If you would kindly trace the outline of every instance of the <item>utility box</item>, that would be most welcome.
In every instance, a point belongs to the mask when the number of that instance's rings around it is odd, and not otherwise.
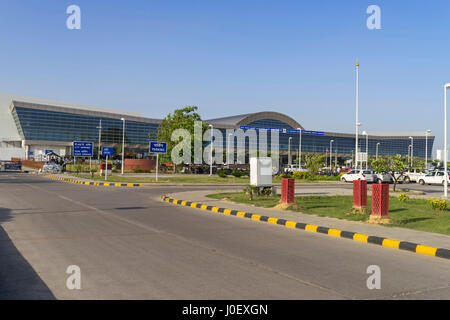
[[[260,157],[258,158],[254,157],[250,159],[250,184],[254,186],[261,187],[272,187],[272,157]]]

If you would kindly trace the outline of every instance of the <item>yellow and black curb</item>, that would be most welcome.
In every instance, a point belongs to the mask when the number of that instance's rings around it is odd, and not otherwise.
[[[403,250],[448,259],[450,259],[450,249],[432,247],[404,241],[394,240],[382,237],[368,235],[347,231],[292,221],[255,214],[247,212],[217,207],[194,202],[175,199],[164,196],[162,198],[163,201],[184,206],[230,215],[257,221],[265,222],[298,229],[325,234],[336,237],[344,238],[362,242],[365,243],[369,243],[391,248]]]
[[[84,181],[73,179],[55,176],[46,176],[49,178],[54,180],[58,180],[72,183],[85,185],[96,186],[102,186],[123,187],[141,187],[144,185],[142,184],[124,184],[118,183],[98,182],[94,182]]]

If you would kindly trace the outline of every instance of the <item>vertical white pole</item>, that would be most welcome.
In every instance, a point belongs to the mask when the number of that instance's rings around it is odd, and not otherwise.
[[[356,126],[355,133],[355,167],[357,170],[358,162],[358,135],[359,127],[358,129],[359,117],[358,113],[359,111],[359,64],[357,59],[356,66],[356,119],[355,128]]]
[[[156,164],[156,183],[158,180],[158,169],[159,157],[159,153],[157,153]]]
[[[107,176],[108,166],[108,155],[106,155],[106,159],[105,170],[105,182],[107,180]]]
[[[125,153],[124,146],[124,141],[125,125],[125,120],[124,118],[120,119],[123,121],[123,131],[122,148],[122,160],[121,171],[121,175],[125,174],[124,173],[124,151]]]
[[[369,160],[368,151],[368,134],[366,131],[366,170],[368,170],[368,158]]]
[[[427,148],[428,129],[425,136],[426,136],[426,140],[425,155],[425,169],[427,169],[427,154],[428,146]]]
[[[89,160],[90,168],[90,172],[92,169],[92,164],[91,159],[93,158],[89,157],[90,162]]]
[[[445,101],[444,116],[444,171],[445,176],[444,189],[444,197],[447,198],[448,192],[448,174],[447,169],[448,171],[447,164],[448,160],[447,133],[447,88],[449,88],[450,87],[450,83],[449,83],[445,85],[444,90],[445,91],[444,96]]]
[[[210,143],[211,147],[210,152],[210,176],[212,176],[212,173],[213,169],[212,171],[213,161],[213,127],[214,126],[210,125],[211,129],[211,141]]]

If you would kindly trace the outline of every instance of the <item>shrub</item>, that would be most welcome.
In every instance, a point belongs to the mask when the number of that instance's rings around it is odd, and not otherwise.
[[[433,209],[438,210],[446,210],[448,204],[446,200],[434,199],[427,199],[427,202],[431,205]]]
[[[244,173],[238,170],[233,170],[232,174],[233,176],[238,178],[242,176],[243,174]]]
[[[226,178],[227,176],[227,172],[225,170],[221,169],[217,170],[217,172],[218,176],[222,178]]]
[[[310,177],[311,176],[309,172],[301,171],[294,171],[293,173],[293,177],[296,179],[306,179]]]
[[[291,174],[284,173],[279,176],[282,178],[293,178],[292,174]]]
[[[398,198],[399,201],[403,203],[404,203],[409,200],[409,196],[407,194],[403,193],[401,193]]]

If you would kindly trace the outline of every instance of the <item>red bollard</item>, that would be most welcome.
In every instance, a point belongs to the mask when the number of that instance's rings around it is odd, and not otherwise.
[[[295,185],[295,180],[292,178],[282,178],[281,181],[281,203],[285,203],[290,204],[294,203]]]
[[[367,181],[365,180],[354,180],[353,183],[353,205],[354,211],[356,211],[360,213],[365,213],[367,208]]]
[[[373,184],[372,189],[372,207],[370,219],[371,222],[382,223],[389,223],[389,184]]]

